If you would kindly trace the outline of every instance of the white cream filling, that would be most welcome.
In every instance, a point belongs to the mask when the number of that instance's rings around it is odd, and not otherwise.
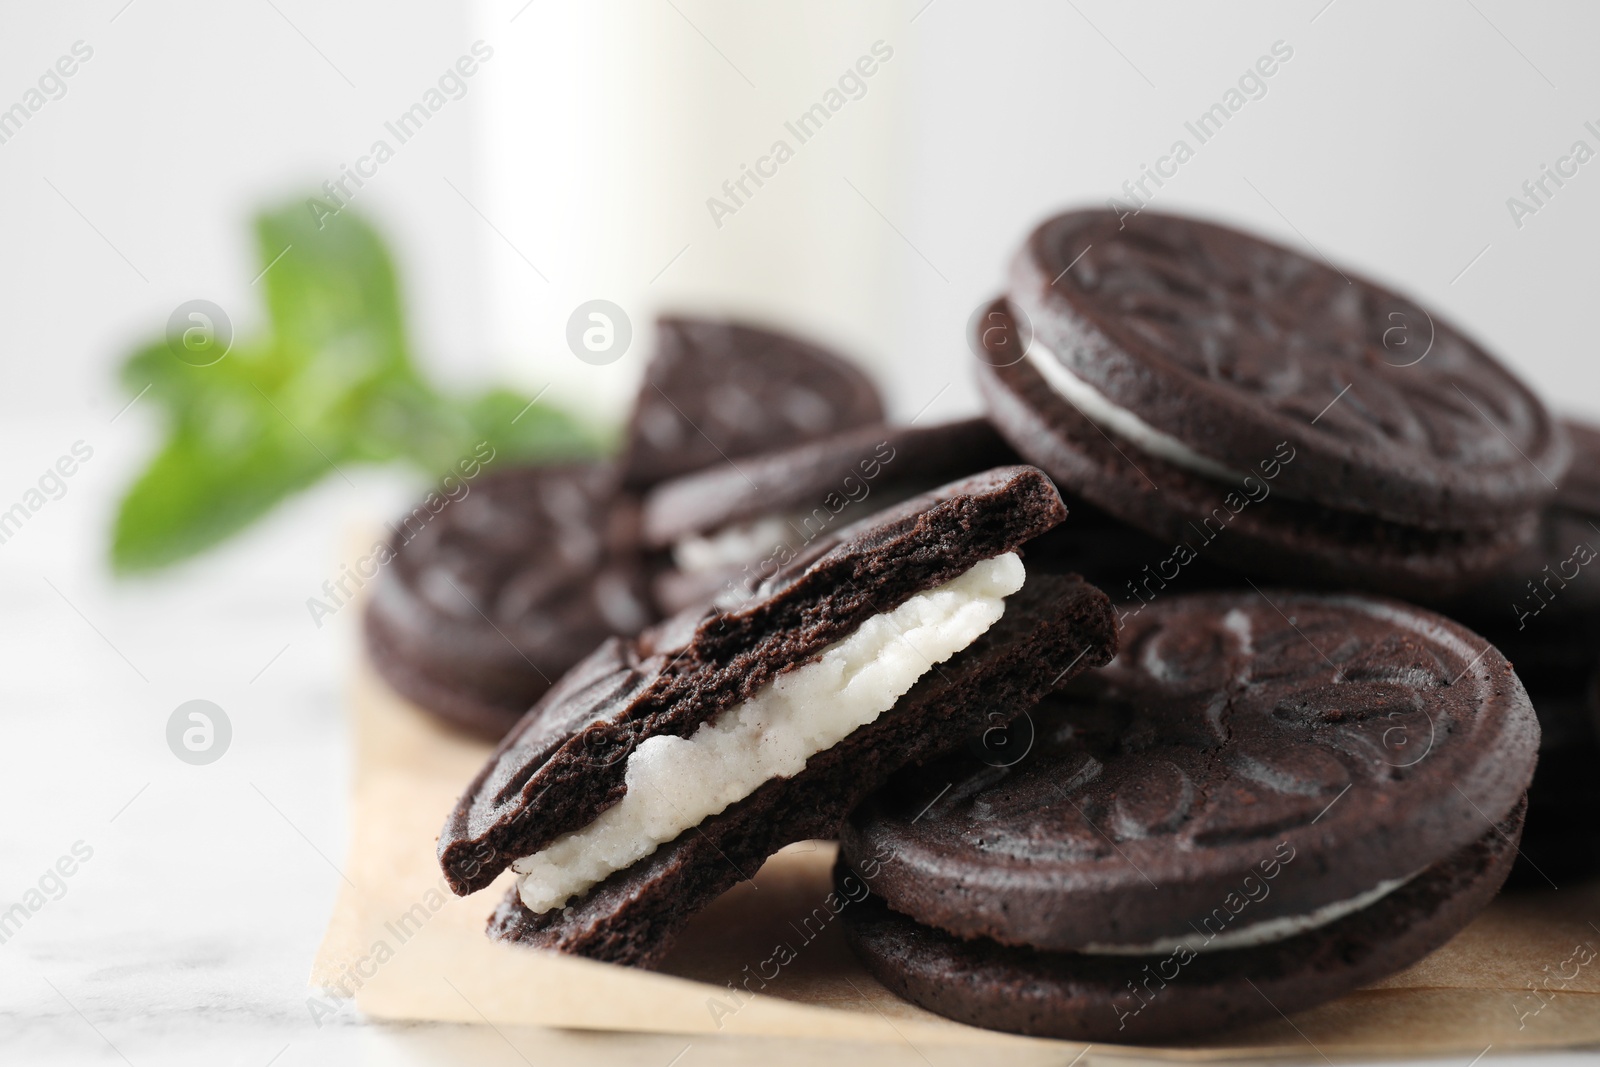
[[[1246,475],[1200,453],[1179,439],[1149,424],[1134,412],[1118,406],[1093,386],[1073,373],[1056,354],[1035,338],[1025,354],[1053,390],[1071,403],[1088,419],[1102,429],[1131,443],[1150,454],[1184,468],[1217,480],[1233,482],[1242,480]]]
[[[762,558],[788,542],[792,531],[784,516],[762,516],[747,522],[731,524],[707,535],[689,534],[674,543],[671,550],[675,565],[682,572],[696,574],[736,567]]]
[[[1088,954],[1126,956],[1163,955],[1174,952],[1181,946],[1195,953],[1253,947],[1280,941],[1329,924],[1371,905],[1411,880],[1420,871],[1404,877],[1381,882],[1372,889],[1349,899],[1328,904],[1304,915],[1274,918],[1247,925],[1235,930],[1226,930],[1208,937],[1202,927],[1193,934],[1164,938],[1140,945],[1088,944],[1078,951]]]
[[[1019,556],[1010,552],[978,564],[949,583],[914,596],[890,612],[874,616],[809,663],[780,676],[746,701],[721,713],[687,737],[659,735],[643,740],[627,758],[624,798],[581,829],[561,836],[540,852],[513,862],[523,903],[535,914],[559,907],[751,793],[768,780],[796,775],[811,756],[826,750],[894,706],[922,675],[976,640],[1004,614],[1004,598],[1021,589],[1026,575]]]

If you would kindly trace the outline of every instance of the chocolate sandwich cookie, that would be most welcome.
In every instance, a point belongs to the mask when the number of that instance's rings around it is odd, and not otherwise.
[[[1600,733],[1589,712],[1593,680],[1600,662],[1600,429],[1570,420],[1562,422],[1575,454],[1553,502],[1544,511],[1537,541],[1504,566],[1493,578],[1440,605],[1441,610],[1484,635],[1513,663],[1534,704],[1542,732],[1539,764],[1530,793],[1522,855],[1509,884],[1537,889],[1600,871]]]
[[[742,598],[813,541],[829,532],[962,476],[1018,461],[1016,455],[986,420],[975,419],[926,427],[866,426],[790,448],[724,463],[658,485],[644,497],[641,528],[645,548],[668,555],[670,563],[653,582],[657,605],[665,615],[722,596]]]
[[[615,469],[598,463],[492,470],[467,483],[465,494],[431,509],[422,504],[393,525],[389,561],[365,611],[367,651],[380,675],[402,695],[458,727],[495,740],[503,736],[553,683],[610,635],[637,633],[655,618],[633,548],[637,515],[618,501]]]
[[[1538,740],[1538,727],[1522,685],[1493,646],[1451,621],[1397,602],[1342,596],[1207,593],[1158,601],[1122,624],[1120,653],[1108,668],[1085,675],[1030,714],[1038,737],[1027,758],[998,769],[961,754],[900,773],[853,814],[842,835],[841,870],[883,855],[870,888],[884,906],[846,911],[847,929],[863,961],[888,987],[934,1011],[977,1025],[1080,1040],[1145,1042],[1190,1037],[1307,1008],[1407,966],[1453,936],[1494,895],[1512,865]]]
[[[1573,463],[1559,480],[1559,489],[1543,513],[1537,539],[1486,580],[1439,603],[1440,609],[1489,637],[1516,664],[1519,676],[1532,690],[1545,681],[1580,699],[1583,687],[1600,656],[1600,429],[1566,419],[1561,425],[1573,448]]]
[[[738,323],[673,317],[658,319],[656,349],[647,369],[629,424],[622,462],[624,485],[636,490],[731,458],[782,448],[884,419],[881,399],[870,378],[844,359],[818,346],[787,335]]]
[[[1413,301],[1287,249],[1217,225],[1146,212],[1134,217],[1084,210],[1052,218],[1033,232],[1014,262],[1007,304],[992,307],[981,337],[980,383],[997,426],[1024,457],[1046,469],[1063,487],[1174,546],[1236,567],[1305,582],[1434,596],[1488,575],[1533,538],[1539,513],[1568,462],[1568,441],[1534,394],[1475,342]]]
[[[468,486],[468,496],[439,508],[419,506],[399,524],[389,550],[403,560],[380,583],[367,614],[366,641],[376,668],[399,693],[455,725],[494,740],[502,737],[557,678],[611,635],[633,635],[657,617],[648,596],[650,566],[638,550],[638,491],[660,478],[756,450],[802,441],[883,417],[872,382],[848,364],[816,346],[770,331],[725,322],[667,317],[658,323],[658,340],[617,465],[578,465],[498,471]]]
[[[440,835],[439,858],[449,884],[460,895],[481,890],[510,866],[519,878],[489,924],[493,937],[619,963],[655,966],[688,917],[791,841],[833,834],[854,803],[906,762],[932,756],[1010,718],[1001,708],[1025,708],[1063,677],[1109,660],[1116,640],[1108,600],[1080,580],[1042,574],[1025,582],[1017,548],[1064,517],[1061,501],[1049,480],[1033,467],[1007,467],[970,477],[820,539],[737,608],[690,610],[632,640],[610,640],[563,679],[502,744],[464,794]]]

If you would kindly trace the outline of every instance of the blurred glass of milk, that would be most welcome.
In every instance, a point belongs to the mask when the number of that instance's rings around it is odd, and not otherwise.
[[[476,187],[460,190],[479,217],[488,283],[489,337],[508,377],[596,415],[624,415],[653,344],[653,318],[660,310],[733,317],[793,330],[884,371],[899,297],[891,224],[903,199],[900,134],[910,80],[907,13],[898,4],[813,3],[741,4],[688,0],[637,0],[600,4],[479,0],[476,33],[494,51],[481,84]],[[580,360],[568,346],[568,324],[575,310],[593,299],[611,301],[632,321],[629,350],[608,363],[604,350]],[[606,344],[605,322],[582,317],[593,344]]]

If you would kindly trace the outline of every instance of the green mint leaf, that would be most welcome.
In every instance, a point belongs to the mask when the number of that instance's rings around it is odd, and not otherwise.
[[[430,477],[446,473],[488,441],[500,457],[521,462],[595,455],[603,443],[594,431],[569,415],[501,388],[465,400],[441,395],[416,371],[409,356],[394,265],[378,233],[350,211],[319,223],[299,202],[259,216],[255,228],[268,325],[264,336],[240,341],[218,362],[198,368],[178,359],[164,341],[148,345],[127,359],[120,376],[129,393],[150,390],[151,403],[164,410],[169,440],[123,499],[113,530],[112,566],[123,573],[168,565],[210,547],[246,527],[284,499],[349,464],[408,461]]]
[[[302,204],[294,204],[260,216],[256,221],[257,251],[265,272],[259,283],[264,289],[273,338],[285,368],[311,377],[317,393],[344,393],[388,376],[416,378],[408,353],[395,269],[380,236],[365,221],[349,211],[317,223]]]
[[[111,551],[112,569],[123,575],[173,564],[225,540],[265,514],[282,499],[315,483],[329,471],[327,461],[296,434],[268,428],[263,432],[224,444],[189,429],[177,433],[125,495],[115,521]]]
[[[504,389],[494,389],[460,403],[461,409],[475,439],[488,441],[494,445],[500,459],[523,463],[541,461],[593,458],[605,451],[608,442],[591,427],[570,414],[543,401],[533,402],[522,394]]]

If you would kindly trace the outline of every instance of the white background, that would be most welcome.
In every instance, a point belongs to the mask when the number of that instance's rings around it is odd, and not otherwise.
[[[1600,9],[1574,3],[1258,4],[963,3],[751,5],[680,0],[605,5],[361,3],[112,1],[0,7],[0,107],[8,106],[79,39],[95,56],[0,152],[0,507],[8,506],[77,439],[96,450],[69,488],[0,549],[0,903],[15,899],[77,839],[96,855],[0,954],[0,1043],[55,1062],[319,1063],[356,1053],[521,1063],[497,1034],[311,1026],[301,984],[340,876],[347,760],[340,691],[356,648],[353,612],[317,630],[304,609],[352,534],[397,507],[413,484],[391,472],[331,480],[223,550],[157,579],[113,583],[104,570],[106,532],[116,497],[157,443],[160,411],[119,393],[112,370],[185,299],[214,299],[246,333],[261,321],[248,223],[258,206],[298,197],[339,172],[479,38],[496,56],[358,196],[397,249],[415,344],[430,372],[453,383],[510,377],[606,417],[625,407],[657,307],[761,316],[829,340],[876,368],[899,415],[973,411],[962,332],[969,313],[1000,286],[1009,251],[1043,214],[1114,194],[1280,39],[1295,55],[1158,196],[1155,206],[1229,219],[1408,290],[1483,339],[1564,411],[1600,416],[1600,371],[1592,352],[1600,162],[1592,162],[1519,230],[1505,206],[1521,185],[1600,123]],[[738,214],[715,227],[704,203],[880,39],[895,56]],[[561,330],[573,306],[596,296],[618,301],[634,316],[636,349],[610,367],[589,367],[565,351]],[[233,749],[210,768],[179,764],[162,739],[171,709],[196,696],[219,702],[234,721]],[[527,1055],[579,1053],[541,1034],[512,1035]],[[637,1043],[638,1062],[664,1062],[675,1052]],[[732,1054],[707,1044],[682,1061]]]

